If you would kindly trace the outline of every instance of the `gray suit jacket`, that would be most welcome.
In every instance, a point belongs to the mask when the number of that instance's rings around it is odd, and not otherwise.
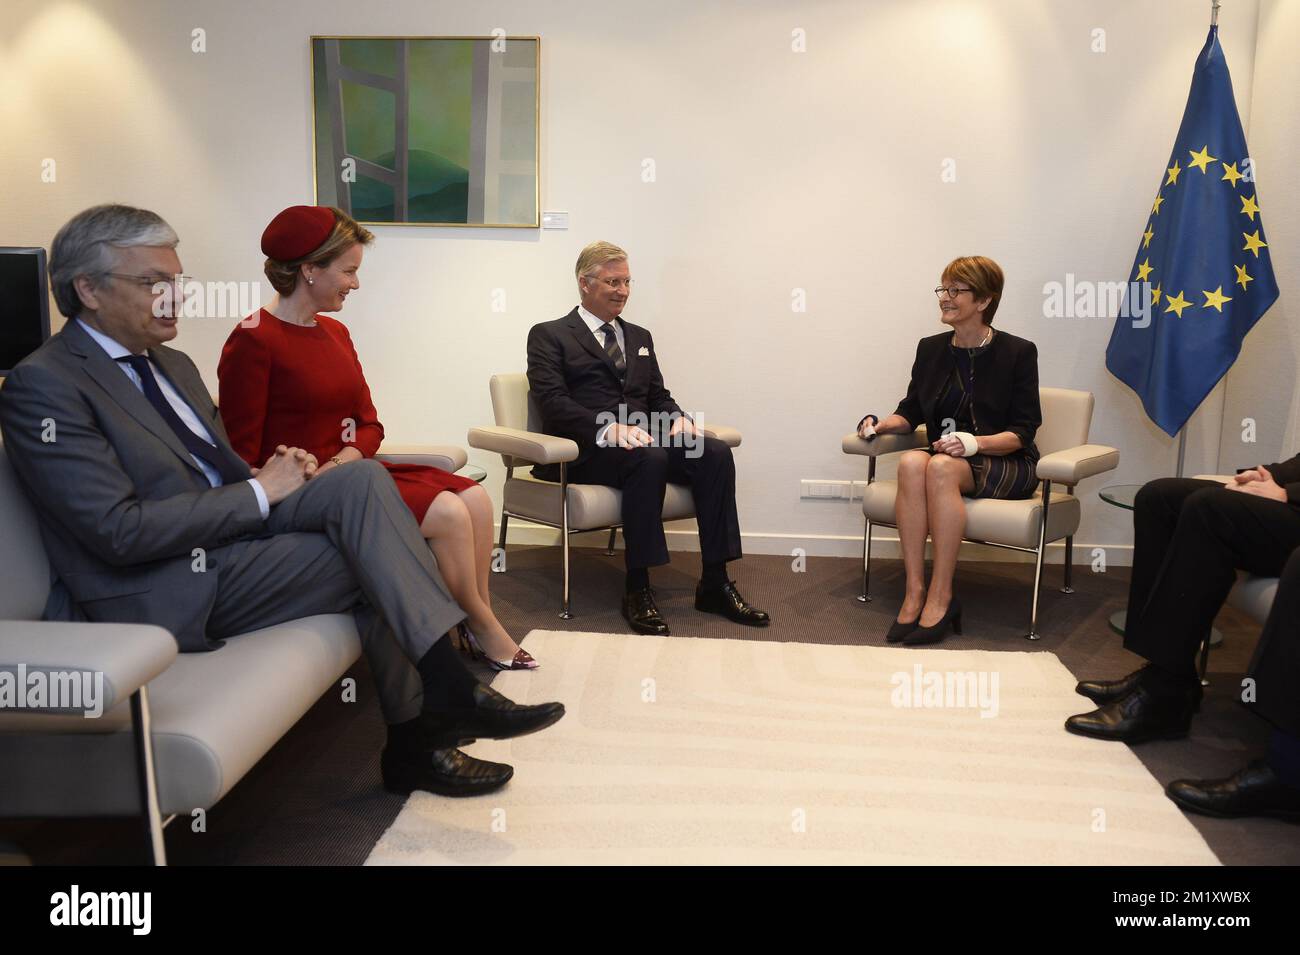
[[[209,551],[265,530],[254,489],[243,482],[212,488],[177,436],[113,359],[73,320],[67,326],[14,368],[0,392],[0,421],[5,449],[20,481],[35,506],[51,568],[51,589],[44,613],[45,619],[152,623],[171,630],[182,651],[209,650],[221,645],[206,638],[205,625],[218,592],[215,561],[196,562],[195,548]],[[193,362],[184,353],[162,346],[148,354],[208,427],[222,453],[247,476],[248,468],[231,449],[217,410]]]

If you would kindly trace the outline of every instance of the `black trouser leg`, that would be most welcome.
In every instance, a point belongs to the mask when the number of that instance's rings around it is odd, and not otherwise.
[[[668,449],[668,482],[690,486],[695,506],[701,549],[702,563],[719,564],[742,557],[740,532],[735,497],[735,466],[731,448],[717,438],[705,437],[695,448],[673,447]]]
[[[669,561],[662,516],[669,463],[668,452],[659,447],[628,449],[613,447],[596,449],[586,461],[572,470],[569,479],[571,483],[601,484],[622,489],[622,517],[626,567],[630,570],[665,565]]]
[[[1247,703],[1248,707],[1290,736],[1300,736],[1300,548],[1292,551],[1283,568],[1277,592],[1247,673],[1255,682],[1253,703]]]
[[[1200,489],[1220,486],[1215,482],[1176,478],[1162,478],[1147,483],[1137,494],[1133,513],[1134,535],[1134,550],[1127,607],[1130,616],[1135,616],[1144,608],[1167,555],[1183,504],[1189,495]]]
[[[1140,609],[1130,602],[1124,646],[1170,674],[1194,679],[1196,653],[1234,583],[1236,569],[1269,576],[1276,575],[1300,540],[1300,508],[1204,482],[1183,495],[1184,486],[1159,488],[1149,498],[1164,491],[1181,500],[1173,533],[1167,540],[1166,550]],[[1135,512],[1138,551],[1158,543],[1166,513],[1159,510],[1146,511],[1141,499]],[[1149,570],[1148,555],[1135,553],[1135,574]],[[1154,502],[1168,507],[1166,498]],[[1135,588],[1144,586],[1144,581],[1135,581]]]

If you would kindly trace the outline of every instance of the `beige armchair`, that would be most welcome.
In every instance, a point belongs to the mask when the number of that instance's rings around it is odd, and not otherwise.
[[[1080,524],[1081,506],[1073,491],[1081,480],[1116,468],[1120,454],[1115,448],[1087,443],[1095,397],[1089,392],[1044,387],[1040,391],[1043,420],[1034,440],[1041,454],[1036,473],[1042,485],[1032,498],[1023,500],[967,499],[966,541],[1034,554],[1036,563],[1027,639],[1038,640],[1037,622],[1040,587],[1046,544],[1065,539],[1064,593],[1074,593],[1071,585],[1073,536]],[[872,534],[875,525],[895,527],[896,482],[875,480],[877,457],[929,445],[925,426],[908,435],[882,435],[869,442],[854,433],[842,438],[843,453],[868,456],[868,485],[862,498],[865,521],[862,592],[859,601],[870,602],[869,581]],[[1064,492],[1053,490],[1053,483],[1066,487]]]
[[[570,582],[570,539],[573,534],[591,531],[610,530],[606,554],[613,554],[617,531],[621,525],[621,490],[603,485],[572,484],[567,480],[566,465],[576,459],[580,449],[575,441],[539,432],[541,418],[531,398],[526,374],[492,375],[489,385],[496,425],[470,429],[466,441],[471,447],[500,454],[507,470],[503,491],[499,546],[505,552],[509,518],[514,517],[561,530],[562,549],[562,593],[560,619],[571,619]],[[696,513],[689,487],[668,484],[663,505],[663,521],[689,519]],[[559,464],[560,482],[541,481],[529,476],[515,477],[514,470],[540,464]],[[742,441],[737,429],[714,425],[703,428],[706,434],[736,448]]]

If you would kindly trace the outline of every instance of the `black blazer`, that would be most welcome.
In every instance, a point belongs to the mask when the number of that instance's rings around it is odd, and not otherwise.
[[[1032,449],[1036,432],[1042,421],[1036,346],[1031,341],[997,330],[988,347],[975,357],[972,411],[978,435],[989,435],[1009,431],[1018,435],[1025,449]],[[894,413],[906,418],[913,429],[925,423],[931,442],[945,432],[936,407],[945,385],[956,365],[949,347],[953,333],[945,332],[921,339],[918,345],[907,393]]]
[[[613,363],[575,308],[561,319],[534,325],[527,340],[528,374],[531,395],[542,417],[542,432],[575,440],[579,447],[579,456],[570,466],[584,463],[596,447],[597,436],[612,416],[619,421],[619,405],[626,405],[625,415],[661,413],[680,415],[682,411],[664,385],[650,331],[618,318],[624,336],[626,368],[624,380],[620,382]],[[558,465],[536,466],[532,474],[544,480],[559,480]]]

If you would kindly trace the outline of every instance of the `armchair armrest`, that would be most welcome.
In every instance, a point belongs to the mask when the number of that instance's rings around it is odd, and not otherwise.
[[[44,705],[23,707],[22,712],[95,716],[111,709],[168,668],[178,655],[178,644],[168,631],[160,627],[141,624],[78,623],[0,620],[0,672],[9,672],[16,680],[21,664],[29,676],[34,672],[103,674],[102,687],[96,686],[90,691],[96,694],[94,699],[81,698],[87,709],[54,709]],[[6,710],[0,708],[0,719]]]
[[[437,467],[453,473],[466,465],[468,458],[467,452],[459,446],[410,444],[409,445],[383,444],[375,457],[379,460],[397,464],[416,464]]]
[[[741,445],[742,435],[738,429],[723,425],[707,425],[700,427],[705,435],[724,442],[732,449]]]
[[[870,442],[858,436],[856,432],[846,435],[842,440],[842,452],[848,454],[875,457],[912,449],[924,448],[929,445],[927,426],[921,425],[909,434],[890,434],[878,435]]]
[[[573,461],[578,457],[579,449],[575,440],[500,426],[484,426],[470,429],[467,436],[467,443],[472,447],[518,458],[537,464],[549,464]]]
[[[1199,474],[1192,477],[1196,480],[1205,480],[1214,481],[1225,484],[1235,479],[1235,475],[1211,474]]]
[[[1117,468],[1120,454],[1116,448],[1106,446],[1087,444],[1051,453],[1040,458],[1036,471],[1038,479],[1074,485],[1083,479]]]

